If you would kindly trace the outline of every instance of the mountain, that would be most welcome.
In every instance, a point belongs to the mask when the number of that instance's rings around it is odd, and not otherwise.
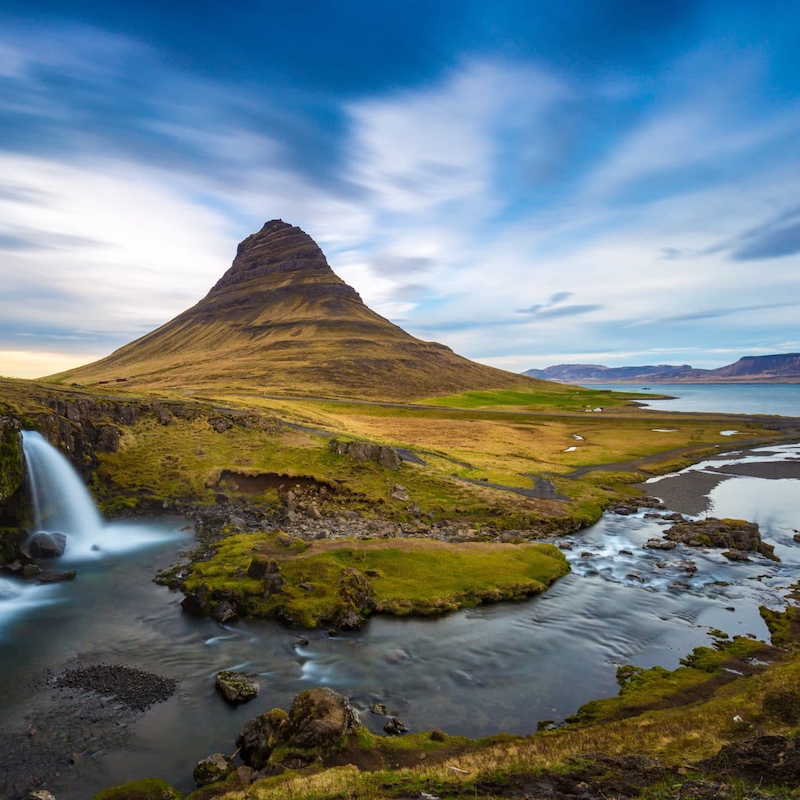
[[[573,384],[612,383],[756,383],[800,383],[800,353],[742,357],[736,362],[713,370],[695,369],[688,365],[631,366],[612,368],[599,365],[565,364],[552,366],[542,370],[532,369],[522,373],[527,376]]]
[[[405,400],[477,389],[532,386],[532,379],[481,365],[458,356],[444,345],[418,340],[367,307],[356,291],[334,274],[320,248],[307,233],[280,220],[273,220],[241,243],[231,267],[201,301],[159,328],[98,361],[51,378],[87,384],[124,378],[129,386],[151,389],[203,389],[256,390],[267,393]]]

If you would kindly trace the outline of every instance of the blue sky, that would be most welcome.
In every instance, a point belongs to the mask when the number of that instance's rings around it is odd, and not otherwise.
[[[800,351],[800,4],[790,1],[590,0],[445,0],[188,3],[26,2],[5,1],[0,9],[0,374],[33,377],[99,358],[197,303],[230,265],[238,242],[275,217],[300,226],[321,245],[334,271],[357,289],[369,306],[420,338],[441,341],[466,357],[514,371],[566,362],[609,364],[684,363],[713,368],[750,354]]]

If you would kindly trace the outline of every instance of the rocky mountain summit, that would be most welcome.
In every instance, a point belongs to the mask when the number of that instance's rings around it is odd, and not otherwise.
[[[229,389],[269,393],[405,400],[475,389],[508,388],[530,383],[531,379],[474,363],[453,353],[446,345],[418,340],[367,307],[356,291],[333,273],[321,249],[305,232],[280,220],[273,220],[241,243],[232,265],[202,301],[164,325],[101,360],[53,378],[90,385],[124,380],[132,388]]]

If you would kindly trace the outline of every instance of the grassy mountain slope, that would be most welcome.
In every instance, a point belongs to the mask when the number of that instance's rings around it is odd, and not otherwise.
[[[531,379],[478,364],[457,355],[444,345],[418,340],[368,308],[355,291],[332,272],[321,250],[304,231],[275,219],[241,243],[232,266],[203,300],[161,327],[99,361],[52,377],[59,380],[89,384],[123,377],[137,389],[204,389],[221,386],[283,394],[320,395],[404,400],[458,392],[468,389],[508,388],[538,384]]]

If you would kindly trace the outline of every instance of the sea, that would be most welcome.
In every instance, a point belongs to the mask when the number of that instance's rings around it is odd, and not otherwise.
[[[625,392],[640,392],[647,407],[657,410],[687,412],[702,412],[800,417],[800,384],[650,384],[639,386],[632,384],[592,384],[587,388]],[[657,400],[651,395],[668,395],[673,399]]]

